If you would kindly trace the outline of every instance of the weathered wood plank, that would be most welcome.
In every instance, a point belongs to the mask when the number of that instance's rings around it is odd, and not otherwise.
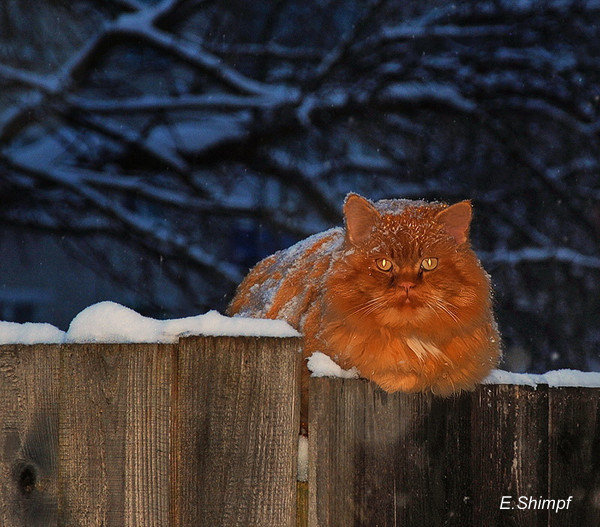
[[[371,383],[359,380],[312,379],[310,392],[309,485],[296,485],[299,349],[299,339],[199,337],[185,339],[181,345],[74,345],[0,346],[0,526],[81,526],[296,525],[296,498],[309,496],[309,525],[500,526],[579,526],[600,524],[600,394],[598,389],[531,387],[503,385],[482,386],[473,394],[445,400],[427,395],[386,394]],[[572,499],[569,508],[558,513],[533,506],[519,511],[517,499],[521,496],[534,499]],[[507,510],[501,510],[502,496],[512,496]]]
[[[433,397],[432,410],[429,417],[430,421],[430,427],[435,431],[430,442],[431,457],[433,465],[439,468],[437,484],[444,501],[438,500],[441,523],[444,527],[464,527],[469,525],[472,517],[473,501],[471,451],[471,407],[473,394],[467,392],[463,394],[445,399],[437,397]]]
[[[9,345],[0,347],[0,526],[5,527],[49,527],[57,525],[58,419],[58,404],[59,346],[40,346]]]
[[[309,512],[308,525],[312,526],[347,525],[354,525],[354,517],[360,514],[360,509],[356,502],[361,496],[355,496],[355,477],[360,468],[357,464],[357,448],[360,438],[363,434],[364,416],[361,405],[364,401],[365,381],[349,382],[345,380],[324,378],[318,379],[311,378],[309,388]]]
[[[296,527],[307,527],[308,523],[308,496],[309,490],[307,481],[297,481],[297,506]]]
[[[525,527],[544,526],[548,524],[548,511],[532,508],[520,509],[519,497],[547,498],[548,466],[548,395],[547,386],[539,385],[537,389],[527,386],[503,385],[483,385],[474,394],[471,420],[473,476],[473,525],[484,525],[488,527],[512,525]],[[505,499],[506,509],[501,509],[502,496],[511,496]]]
[[[563,388],[549,388],[549,498],[566,500],[571,496],[569,507],[550,515],[550,525],[560,527],[600,525],[600,390],[592,388],[561,387]]]
[[[59,440],[60,464],[59,498],[62,525],[118,527],[125,526],[168,526],[169,504],[169,470],[171,389],[174,346],[153,344],[93,345],[66,345],[62,351],[62,371],[60,400],[61,414]]]
[[[277,339],[267,338],[195,337],[180,341],[178,365],[178,381],[176,389],[173,464],[173,511],[174,525],[238,526],[283,527],[296,525],[296,474],[299,419],[299,392],[298,387],[301,340],[296,338]]]
[[[466,525],[470,512],[468,497],[470,490],[469,457],[469,396],[452,399],[435,398],[428,394],[387,394],[371,383],[364,381],[345,381],[337,379],[311,379],[309,402],[309,526],[346,525],[402,525],[407,526]]]

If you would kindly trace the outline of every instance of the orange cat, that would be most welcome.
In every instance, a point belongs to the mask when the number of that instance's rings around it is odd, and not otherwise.
[[[355,194],[349,194],[344,205],[345,228],[336,228],[310,237],[259,262],[240,285],[228,310],[228,314],[285,320],[305,335],[305,359],[317,350],[327,354],[344,369],[357,368],[362,376],[375,382],[385,390],[411,392],[428,390],[443,395],[471,389],[496,366],[500,355],[500,341],[492,310],[489,278],[470,246],[468,236],[471,217],[471,204],[467,200],[453,205],[405,200],[383,200],[373,203]],[[307,392],[309,373],[305,366],[302,381],[302,422],[307,423]]]

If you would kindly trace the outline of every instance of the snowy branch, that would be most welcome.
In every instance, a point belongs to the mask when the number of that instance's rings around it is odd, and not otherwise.
[[[288,61],[319,61],[323,60],[324,51],[318,48],[304,47],[290,47],[279,45],[274,43],[258,44],[224,44],[215,42],[213,43],[205,43],[205,48],[215,55],[265,57],[285,60]]]
[[[242,96],[227,94],[209,94],[207,95],[198,95],[174,97],[156,97],[146,96],[135,98],[114,100],[86,99],[75,96],[67,96],[66,101],[69,106],[79,110],[96,114],[153,113],[165,111],[192,110],[234,110],[271,109],[280,106],[281,102],[268,97],[248,96]]]
[[[579,267],[593,269],[600,269],[600,258],[592,256],[587,256],[582,254],[567,247],[551,247],[547,248],[531,247],[525,247],[518,250],[503,250],[491,253],[479,252],[479,255],[487,265],[520,265],[530,263],[534,263],[553,261]]]
[[[0,64],[0,78],[2,78],[9,82],[15,82],[31,88],[34,88],[44,93],[53,94],[58,90],[58,84],[56,79],[52,76],[46,76],[40,75],[8,66]]]
[[[315,207],[326,220],[337,224],[341,218],[338,205],[332,202],[324,190],[320,188],[315,179],[301,166],[290,162],[281,156],[274,154],[268,154],[263,157],[260,160],[254,167],[300,189],[302,193]]]
[[[233,266],[225,262],[220,261],[200,247],[189,245],[187,240],[181,235],[171,232],[153,218],[143,217],[128,210],[104,195],[86,186],[81,180],[70,173],[64,173],[54,169],[43,170],[38,167],[32,167],[14,161],[2,155],[0,159],[9,168],[36,178],[65,187],[77,195],[85,199],[98,210],[102,212],[142,240],[147,247],[155,250],[165,247],[183,255],[192,262],[212,272],[233,283],[239,282],[241,278],[239,271]],[[148,244],[149,239],[154,243]]]
[[[316,67],[314,75],[309,85],[314,91],[314,87],[320,85],[325,78],[330,74],[336,66],[348,57],[352,46],[355,42],[359,34],[363,31],[365,27],[376,15],[384,2],[381,0],[372,0],[368,5],[359,20],[355,22],[349,31],[342,37],[340,41],[322,60]]]

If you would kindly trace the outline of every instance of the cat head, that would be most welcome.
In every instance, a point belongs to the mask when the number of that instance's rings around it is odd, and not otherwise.
[[[488,277],[470,247],[469,233],[472,211],[470,201],[463,201],[453,205],[404,200],[384,200],[374,203],[353,193],[347,197],[344,205],[345,227],[344,256],[336,263],[328,287],[333,291],[332,302],[344,318],[356,322],[411,329],[415,332],[430,331],[446,331],[471,322],[489,308],[490,285]]]

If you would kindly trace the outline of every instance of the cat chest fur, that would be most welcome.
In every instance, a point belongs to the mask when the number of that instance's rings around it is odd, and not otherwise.
[[[480,355],[480,349],[486,345],[475,335],[465,335],[449,339],[441,345],[423,336],[398,334],[392,329],[380,328],[375,331],[363,332],[345,327],[337,327],[333,325],[326,325],[318,331],[314,340],[310,336],[307,340],[307,348],[318,349],[329,355],[344,369],[357,368],[362,376],[372,380],[388,391],[417,391],[430,390],[442,394],[471,387],[472,380],[464,368],[466,346],[470,347],[468,354],[473,360]],[[460,340],[460,345],[456,347],[456,340]]]

